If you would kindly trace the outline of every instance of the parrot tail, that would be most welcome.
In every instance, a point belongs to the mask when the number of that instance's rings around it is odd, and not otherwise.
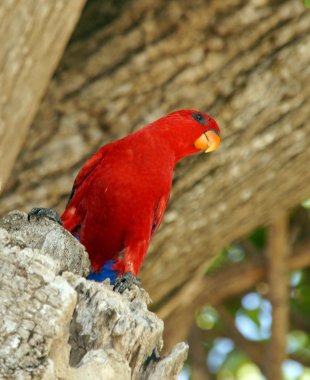
[[[113,265],[117,262],[114,260],[107,260],[99,272],[90,272],[90,273],[87,277],[88,280],[92,280],[98,282],[102,282],[107,279],[109,278],[110,280],[110,284],[113,285],[117,278],[119,274],[118,270],[113,269]]]
[[[110,284],[113,286],[119,274],[119,271],[113,268],[116,262],[115,260],[109,260],[105,262],[105,263],[102,267],[99,272],[93,272],[91,271],[89,275],[87,277],[88,280],[92,280],[98,282],[102,282],[107,279],[109,278],[110,280]],[[78,233],[80,228],[80,226],[76,226],[78,227],[73,231],[73,235],[79,242],[80,238]]]

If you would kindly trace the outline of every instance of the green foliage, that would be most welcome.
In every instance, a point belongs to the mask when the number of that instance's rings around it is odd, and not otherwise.
[[[234,350],[233,352],[229,353],[221,368],[221,370],[227,373],[231,373],[234,377],[238,374],[239,369],[244,365],[250,363],[249,359],[245,354],[245,353],[239,350]]]
[[[201,311],[197,313],[196,318],[196,322],[199,328],[203,329],[204,330],[210,330],[214,328],[218,327],[219,321],[219,316],[217,312],[213,307],[208,305],[209,306],[204,307]]]
[[[265,247],[267,242],[268,232],[267,227],[259,227],[253,231],[249,236],[249,240],[258,248],[263,248]]]
[[[209,274],[214,273],[222,269],[226,266],[231,264],[240,262],[244,260],[246,255],[245,251],[244,250],[240,244],[236,243],[235,243],[230,246],[226,248],[223,249],[215,258],[212,263],[209,267],[206,273],[206,275],[211,275]]]
[[[306,208],[306,209],[310,210],[310,198],[306,199],[303,203],[302,201],[302,207]],[[310,0],[309,1],[310,3]]]
[[[196,314],[197,325],[202,329],[210,332],[210,338],[204,342],[207,355],[209,372],[213,373],[216,380],[265,380],[258,366],[238,347],[238,342],[235,343],[231,340],[234,336],[221,318],[221,316],[213,306],[207,305]],[[287,336],[287,353],[294,358],[285,362],[283,368],[283,380],[310,380],[310,268],[304,268],[293,271],[290,275],[289,283],[290,289],[290,309],[291,329]],[[226,301],[224,306],[230,315],[238,331],[249,344],[265,345],[270,337],[272,312],[271,304],[264,294],[258,293],[261,288],[263,293],[269,288],[267,284],[263,287],[258,287],[247,293]],[[206,274],[208,276],[217,272],[228,266],[232,266],[246,260],[250,255],[244,250],[242,242],[236,242],[221,251]],[[262,255],[265,250],[268,238],[268,227],[262,226],[253,231],[247,238]],[[298,237],[304,238],[309,228],[307,228],[307,218],[301,208],[295,208],[291,214],[291,224],[299,233]],[[302,202],[302,207],[310,211],[310,198]],[[302,235],[299,231],[304,231]]]

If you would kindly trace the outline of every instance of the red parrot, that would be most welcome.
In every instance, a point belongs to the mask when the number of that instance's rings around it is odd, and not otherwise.
[[[220,130],[214,119],[202,112],[191,110],[181,110],[170,114],[119,140],[102,147],[82,167],[75,180],[67,206],[61,217],[64,227],[80,240],[89,254],[91,265],[91,275],[87,278],[99,281],[110,278],[111,283],[115,283],[114,288],[121,292],[138,282],[136,278],[152,238],[162,222],[170,194],[174,167],[178,161],[187,156],[203,150],[210,153],[220,145]]]

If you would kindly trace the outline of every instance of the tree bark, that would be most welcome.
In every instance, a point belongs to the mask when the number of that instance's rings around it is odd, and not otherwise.
[[[13,1],[3,0],[0,6],[0,86],[1,90],[0,101],[0,193],[3,188],[10,173],[17,155],[23,143],[29,127],[33,119],[52,75],[63,53],[65,47],[82,10],[85,0],[47,0],[41,3],[35,0],[21,1]]]
[[[118,0],[110,1],[111,16],[106,22],[89,30],[84,26],[91,22],[87,7],[74,37],[65,54],[29,133],[5,193],[1,199],[0,214],[14,208],[27,210],[34,206],[49,206],[63,211],[75,175],[87,157],[103,144],[122,136],[175,109],[187,108],[206,110],[218,120],[222,130],[222,148],[209,156],[199,155],[186,160],[178,166],[174,180],[172,198],[162,226],[153,242],[141,274],[145,286],[159,310],[173,296],[183,299],[184,292],[194,297],[201,293],[199,285],[207,267],[218,251],[233,240],[245,235],[258,225],[268,223],[276,212],[293,206],[310,195],[309,146],[310,134],[308,101],[310,93],[310,14],[300,0],[280,1],[273,0],[246,2],[240,0],[224,1],[193,1],[135,0],[118,5]],[[174,327],[188,329],[192,321],[180,317]],[[189,312],[193,315],[193,305],[188,305]]]
[[[46,218],[27,218],[27,214],[16,211],[0,219],[0,276],[1,280],[0,293],[0,379],[47,380],[103,380],[176,380],[187,356],[188,345],[184,343],[177,344],[168,356],[160,357],[164,324],[156,315],[148,310],[147,305],[150,301],[148,294],[142,289],[135,287],[121,295],[113,290],[113,286],[109,284],[99,284],[81,277],[89,272],[88,256],[83,246],[67,231],[61,226]]]
[[[276,380],[282,380],[283,376],[282,366],[287,357],[287,334],[289,326],[289,298],[288,275],[287,259],[290,254],[290,246],[288,228],[288,217],[285,213],[281,213],[275,216],[271,226],[267,255],[268,259],[268,277],[270,289],[270,300],[272,304],[272,321],[271,338],[269,343],[267,360],[268,364],[266,370],[268,378]]]

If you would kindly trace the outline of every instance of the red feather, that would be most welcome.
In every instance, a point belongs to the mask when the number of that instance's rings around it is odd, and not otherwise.
[[[131,270],[136,276],[139,270],[149,245],[151,238],[158,229],[162,221],[169,197],[171,189],[173,170],[177,161],[190,154],[198,152],[194,145],[195,141],[206,131],[212,130],[219,134],[219,129],[215,121],[206,114],[188,110],[175,112],[124,138],[103,147],[89,159],[80,171],[75,181],[67,207],[62,216],[63,225],[72,233],[77,235],[89,253],[93,272],[99,271],[106,261],[113,259],[117,261],[114,267],[121,274]],[[202,115],[203,120],[197,121],[192,115]]]

